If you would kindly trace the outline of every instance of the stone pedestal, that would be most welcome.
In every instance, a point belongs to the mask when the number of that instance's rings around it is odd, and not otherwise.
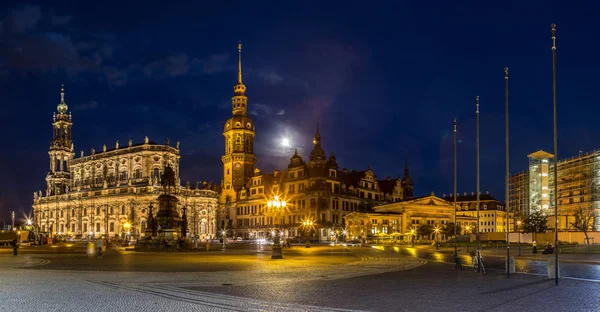
[[[273,244],[272,252],[272,256],[271,259],[283,259],[282,252],[282,248],[280,244],[278,242],[277,244]]]
[[[516,270],[515,267],[515,258],[512,256],[510,256],[509,259],[509,273],[513,274],[513,272],[514,274]]]
[[[179,235],[181,228],[182,219],[177,211],[178,199],[172,195],[164,194],[159,196],[158,200],[159,202],[159,209],[155,218],[157,225],[161,227],[162,233],[166,238],[171,239],[175,237],[179,237]]]
[[[557,265],[555,255],[551,255],[551,256],[548,260],[548,266],[547,264],[548,270],[548,278],[551,279],[555,279],[556,277],[556,267]],[[559,265],[558,277],[560,278],[560,267]]]

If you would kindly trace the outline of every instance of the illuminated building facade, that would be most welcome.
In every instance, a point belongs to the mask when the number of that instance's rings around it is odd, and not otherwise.
[[[580,152],[579,155],[558,162],[558,194],[557,198],[558,206],[558,216],[559,230],[573,230],[574,214],[576,210],[581,209],[590,211],[596,215],[593,229],[600,229],[600,170],[600,149],[587,153]],[[551,162],[554,155],[541,151],[529,155],[530,163],[528,171],[513,175],[510,179],[510,200],[511,208],[516,207],[518,217],[525,218],[528,214],[539,211],[548,215],[549,227],[554,229],[554,179],[554,167]],[[522,182],[529,180],[528,186]]]
[[[220,203],[223,210],[219,220],[220,230],[226,232],[228,237],[240,237],[246,239],[270,237],[274,231],[283,233],[284,238],[301,236],[302,220],[313,220],[310,239],[326,241],[334,239],[336,234],[344,227],[344,216],[353,211],[357,211],[360,206],[375,205],[393,202],[412,197],[413,183],[406,164],[404,178],[389,178],[379,181],[372,170],[354,171],[339,169],[336,158],[333,153],[328,157],[323,149],[318,124],[313,142],[313,146],[307,164],[297,151],[292,155],[287,169],[283,171],[276,170],[272,173],[265,173],[256,168],[256,157],[254,153],[254,139],[256,134],[253,121],[248,115],[248,102],[245,94],[246,88],[242,81],[241,44],[238,48],[238,80],[234,88],[235,95],[232,99],[232,116],[225,122],[223,134],[225,141],[225,152],[222,158],[223,164],[223,176]],[[285,207],[267,206],[268,202],[276,197],[286,202]]]
[[[46,190],[34,192],[33,209],[34,223],[39,227],[39,231],[50,236],[87,237],[121,237],[127,232],[134,237],[143,237],[149,210],[149,204],[153,204],[155,214],[158,210],[158,196],[161,192],[159,180],[165,166],[170,166],[176,174],[176,182],[179,186],[179,163],[180,158],[179,143],[174,147],[167,142],[163,145],[150,141],[146,137],[143,143],[135,144],[130,140],[127,146],[119,146],[118,140],[113,148],[109,149],[104,145],[101,153],[91,149],[91,155],[84,155],[82,150],[79,158],[74,158],[74,146],[71,135],[72,117],[65,102],[63,89],[61,93],[61,101],[54,116],[53,127],[53,135],[49,152],[50,162],[49,171],[46,177]],[[207,183],[197,182],[195,188],[188,184],[184,187],[180,186],[177,192],[180,214],[183,207],[187,207],[188,233],[199,238],[215,237],[216,229],[216,215],[218,202],[216,189]]]
[[[494,232],[505,232],[508,224],[507,215],[505,209],[505,205],[486,192],[486,194],[480,194],[479,228],[481,233]],[[471,231],[472,233],[477,231],[474,225],[476,225],[477,211],[477,197],[475,193],[469,194],[465,193],[462,195],[457,195],[456,199],[457,205],[457,216],[475,218],[475,224],[466,224],[475,230]],[[445,196],[443,198],[453,205],[454,199],[453,195]],[[465,230],[463,225],[462,231]]]

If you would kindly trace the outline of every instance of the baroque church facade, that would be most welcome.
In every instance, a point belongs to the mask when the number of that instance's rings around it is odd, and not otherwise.
[[[407,162],[403,178],[388,178],[380,180],[370,168],[360,171],[340,169],[333,152],[328,158],[322,146],[322,139],[317,125],[311,153],[307,163],[297,152],[292,155],[287,169],[282,171],[276,170],[272,173],[261,172],[256,166],[257,159],[254,153],[255,126],[248,114],[248,99],[245,95],[246,88],[242,81],[241,43],[238,47],[238,79],[232,99],[232,115],[225,123],[223,133],[225,144],[225,152],[222,157],[223,167],[222,189],[219,200],[222,211],[219,215],[219,229],[229,237],[248,239],[268,238],[280,232],[284,238],[299,238],[324,241],[333,240],[343,232],[345,226],[343,217],[352,212],[368,209],[373,206],[410,199],[413,195],[413,185]],[[268,202],[279,201],[280,204],[272,205]]]
[[[64,87],[61,91],[61,101],[53,118],[53,133],[49,151],[49,171],[46,177],[46,191],[35,191],[33,202],[33,219],[40,232],[51,237],[123,237],[127,234],[134,238],[143,237],[151,205],[158,208],[157,198],[161,191],[159,180],[165,167],[169,166],[174,170],[176,177],[176,184],[180,185],[179,172],[180,153],[179,142],[171,147],[168,138],[165,144],[157,144],[146,137],[143,143],[135,144],[130,139],[128,145],[120,146],[118,140],[113,148],[108,149],[104,144],[102,151],[97,152],[92,148],[89,156],[80,151],[80,157],[75,158],[72,130],[73,121],[64,98]],[[185,187],[179,186],[175,195],[179,201],[179,211],[181,215],[183,206],[187,208],[188,232],[192,236],[201,239],[215,238],[217,231],[218,189],[208,183],[199,181],[192,187],[188,181]]]

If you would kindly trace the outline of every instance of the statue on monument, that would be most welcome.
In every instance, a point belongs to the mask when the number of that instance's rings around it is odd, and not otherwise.
[[[161,184],[163,188],[164,193],[168,195],[171,194],[171,188],[175,189],[176,191],[175,174],[172,168],[168,165],[167,165],[164,170],[163,174],[161,178]]]

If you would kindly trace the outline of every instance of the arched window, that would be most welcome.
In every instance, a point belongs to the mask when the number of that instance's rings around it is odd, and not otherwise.
[[[125,209],[126,211],[125,205],[123,205],[121,210],[121,214],[123,215],[127,214],[126,213]]]
[[[153,176],[156,178],[160,177],[159,176],[159,168],[154,168],[153,171]]]
[[[141,228],[143,232],[146,228],[146,221],[142,221],[141,224]]]
[[[96,209],[96,215],[100,215],[100,209],[98,206]]]
[[[75,209],[72,209],[71,212],[71,216],[74,217],[75,215]]]
[[[87,208],[84,208],[83,215],[87,215]]]
[[[201,224],[200,230],[201,234],[206,234],[206,223],[203,221]]]
[[[141,168],[136,168],[134,172],[134,179],[141,179],[142,177],[142,173]]]

